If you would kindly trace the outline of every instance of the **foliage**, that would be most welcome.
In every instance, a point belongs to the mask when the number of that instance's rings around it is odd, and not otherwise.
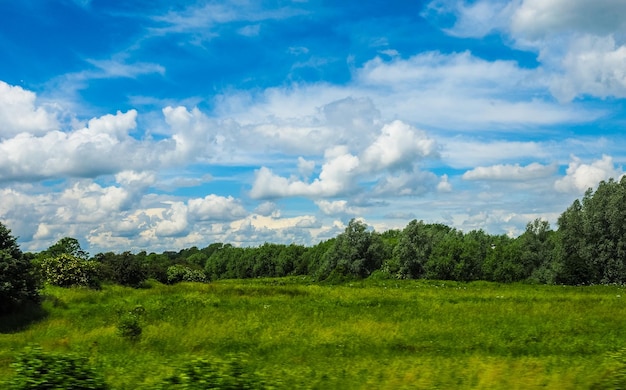
[[[82,286],[95,288],[99,285],[98,281],[99,267],[98,263],[82,258],[76,257],[70,254],[63,253],[55,257],[46,257],[39,261],[38,266],[41,274],[44,281],[53,285],[63,287]]]
[[[381,267],[383,261],[384,251],[384,246],[381,237],[378,233],[367,230],[368,226],[364,223],[353,218],[349,223],[344,232],[338,235],[333,244],[324,255],[322,267],[318,271],[316,276],[318,280],[323,280],[333,275],[333,278],[345,276],[350,277],[363,278],[368,276],[373,272]]]
[[[41,253],[45,257],[55,257],[59,256],[63,254],[70,255],[82,259],[86,259],[89,257],[88,253],[82,250],[81,246],[78,240],[74,238],[70,237],[64,237],[57,242]]]
[[[196,358],[186,364],[179,370],[180,372],[166,379],[161,387],[162,390],[173,390],[177,389],[194,390],[217,389],[231,390],[248,389],[263,389],[267,388],[262,377],[249,369],[241,356],[233,355],[226,361],[215,359]]]
[[[43,352],[40,347],[29,347],[17,357],[16,361],[12,366],[16,372],[16,376],[7,384],[11,390],[42,390],[46,389],[73,390],[82,390],[86,389],[99,390],[109,389],[103,378],[91,368],[87,359],[73,355],[67,354]]]
[[[573,284],[602,283],[626,283],[626,206],[626,176],[618,182],[612,179],[600,182],[595,192],[591,188],[586,192],[581,202],[577,200],[559,217],[557,272],[555,278],[560,282]]]
[[[12,236],[10,230],[0,223],[0,315],[13,312],[18,309],[25,303],[29,301],[38,301],[39,297],[39,284],[37,279],[34,274],[31,264],[23,255],[17,243],[16,238]]]
[[[95,259],[102,265],[104,271],[105,279],[124,286],[128,286],[138,288],[147,279],[148,275],[147,269],[141,261],[139,257],[134,255],[131,252],[127,251],[120,254],[109,253],[96,255]]]
[[[399,278],[419,278],[424,276],[425,272],[425,265],[430,258],[434,246],[451,230],[449,227],[439,224],[426,225],[423,221],[412,220],[405,228],[402,232],[397,245],[393,250],[393,258],[397,267],[389,272],[396,273]]]
[[[132,310],[122,313],[117,324],[117,334],[123,338],[135,342],[140,339],[143,331],[142,320],[146,314],[145,308],[141,305],[136,305]]]
[[[204,272],[200,270],[192,269],[186,266],[180,265],[174,265],[167,268],[167,283],[172,284],[182,282],[206,282],[207,280],[206,276]]]

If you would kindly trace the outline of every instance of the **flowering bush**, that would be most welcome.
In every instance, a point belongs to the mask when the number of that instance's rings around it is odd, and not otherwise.
[[[189,282],[206,282],[207,278],[204,272],[200,270],[194,270],[182,265],[174,265],[167,268],[167,281],[169,284],[173,284],[184,281]]]
[[[42,277],[44,281],[53,285],[64,287],[78,286],[97,287],[99,283],[97,279],[99,266],[98,263],[71,255],[63,253],[58,256],[45,258],[39,262],[39,266]]]

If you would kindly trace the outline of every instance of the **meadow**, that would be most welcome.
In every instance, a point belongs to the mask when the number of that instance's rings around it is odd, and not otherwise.
[[[0,318],[0,378],[10,379],[14,372],[10,365],[17,354],[29,345],[38,345],[45,351],[83,355],[114,389],[152,389],[183,365],[195,358],[224,359],[235,356],[245,362],[246,369],[259,374],[274,388],[297,389],[411,389],[419,388],[506,389],[556,388],[561,389],[613,388],[626,371],[626,325],[626,292],[622,286],[558,286],[477,282],[468,283],[418,280],[365,280],[334,285],[313,283],[306,276],[274,279],[222,280],[207,284],[187,283],[168,285],[152,282],[140,289],[105,284],[102,289],[45,287],[42,311],[29,313],[36,318],[29,323],[28,318]],[[138,338],[122,337],[119,324],[132,312],[142,330]]]

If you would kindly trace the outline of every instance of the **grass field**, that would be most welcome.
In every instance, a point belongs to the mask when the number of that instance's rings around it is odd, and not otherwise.
[[[114,389],[150,389],[180,366],[196,357],[221,358],[234,354],[244,357],[250,370],[260,373],[278,388],[353,389],[402,389],[425,388],[527,389],[538,388],[573,389],[611,387],[610,380],[626,370],[623,356],[614,357],[626,344],[626,293],[622,286],[597,286],[575,287],[417,281],[366,281],[335,285],[311,284],[301,278],[217,281],[210,284],[183,283],[172,286],[156,284],[137,290],[116,286],[106,286],[101,290],[46,288],[41,318],[29,324],[3,318],[0,327],[0,378],[10,378],[13,372],[9,365],[18,353],[31,344],[40,345],[44,351],[74,353],[85,356]],[[142,331],[140,338],[133,340],[119,336],[118,323],[130,311],[137,312]]]

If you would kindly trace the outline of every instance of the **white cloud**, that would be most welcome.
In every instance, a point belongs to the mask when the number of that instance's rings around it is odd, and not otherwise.
[[[231,196],[225,197],[210,194],[203,198],[197,198],[188,200],[188,211],[194,219],[204,221],[208,220],[219,221],[229,221],[241,218],[247,215],[248,213],[240,203]]]
[[[254,198],[292,197],[299,196],[319,198],[343,195],[356,191],[359,180],[373,180],[379,174],[400,168],[409,173],[401,175],[400,181],[391,179],[381,179],[375,191],[380,194],[392,191],[404,194],[422,193],[422,178],[435,175],[413,173],[415,164],[425,158],[436,156],[436,143],[423,132],[400,121],[395,121],[382,127],[379,136],[358,156],[349,152],[347,146],[338,146],[325,150],[325,162],[322,166],[319,176],[310,182],[276,175],[268,167],[263,167],[256,172],[254,183],[249,195]],[[302,160],[298,160],[301,169]]]
[[[161,220],[156,223],[154,232],[157,237],[168,237],[185,235],[188,231],[187,206],[182,202],[163,202],[169,206],[169,208],[164,210],[161,216]]]
[[[487,167],[478,167],[464,173],[462,177],[466,180],[487,180],[510,181],[524,181],[543,178],[550,176],[555,173],[557,169],[557,165],[544,165],[537,163],[532,163],[526,166],[521,166],[518,164],[500,164]]]
[[[547,159],[552,157],[553,153],[549,150],[554,148],[552,145],[533,141],[522,142],[516,141],[489,141],[483,142],[469,138],[456,138],[447,138],[441,141],[443,145],[441,153],[442,160],[451,167],[458,168],[463,168],[489,165],[501,161],[517,161],[530,158],[535,159]]]
[[[453,189],[452,185],[449,181],[448,175],[446,174],[445,174],[441,176],[440,181],[437,185],[437,191],[441,193],[451,192]]]
[[[45,107],[37,104],[37,98],[35,93],[25,90],[18,86],[12,86],[0,80],[0,141],[13,137],[20,133],[26,133],[40,135],[59,127],[56,112],[51,112]]]
[[[103,173],[119,171],[125,166],[141,168],[155,162],[155,155],[137,141],[128,135],[129,131],[135,128],[137,111],[131,110],[126,113],[119,112],[115,115],[107,115],[90,120],[88,126],[71,132],[51,131],[39,136],[28,133],[21,133],[12,138],[0,142],[0,180],[24,180],[34,178],[46,178],[62,176],[93,176]]]
[[[376,196],[381,197],[415,196],[424,194],[432,191],[438,187],[438,180],[436,175],[430,172],[415,171],[411,172],[404,171],[394,175],[387,175],[380,179],[373,188],[373,192]]]
[[[308,161],[301,157],[298,157],[298,171],[302,178],[306,179],[310,177],[313,172],[315,168],[315,161]]]
[[[274,202],[266,201],[257,206],[255,210],[254,211],[255,213],[262,216],[266,216],[279,217],[281,213],[277,206]]]
[[[319,176],[310,183],[299,180],[289,179],[276,175],[268,168],[262,167],[256,172],[253,186],[250,192],[250,197],[259,199],[269,198],[303,196],[308,197],[321,197],[334,196],[346,193],[350,191],[354,188],[354,180],[358,172],[359,160],[356,156],[346,153],[331,156],[328,160],[322,167]]]
[[[624,174],[622,167],[616,167],[611,156],[603,155],[602,159],[593,161],[589,164],[584,164],[577,156],[572,156],[572,160],[569,164],[565,176],[555,182],[554,187],[557,191],[575,193],[581,194],[589,188],[594,188],[600,181],[610,179],[608,178],[620,179]]]
[[[416,129],[398,120],[383,126],[380,136],[363,152],[362,159],[363,168],[369,171],[378,172],[387,169],[393,170],[397,168],[411,169],[415,162],[426,157],[433,157],[436,153],[436,143],[423,132]]]
[[[605,98],[609,96],[626,97],[626,76],[623,70],[626,64],[626,22],[623,17],[626,12],[626,2],[611,0],[590,1],[586,0],[480,0],[475,2],[438,0],[431,3],[424,15],[451,14],[456,16],[456,24],[447,31],[452,35],[471,37],[482,37],[494,31],[508,35],[514,47],[537,52],[541,66],[533,73],[542,74],[555,97],[564,102],[586,95]]]
[[[342,215],[359,215],[362,211],[362,209],[350,206],[349,207],[348,201],[344,200],[331,201],[325,200],[320,200],[315,202],[315,203],[323,214],[336,217]]]
[[[563,74],[555,76],[551,84],[551,90],[556,97],[563,101],[569,101],[581,95],[589,95],[604,98],[611,96],[622,98],[626,96],[626,45],[617,45],[613,36],[601,37],[586,35],[571,41],[568,52],[562,60]]]
[[[587,33],[597,35],[606,35],[618,31],[625,31],[626,23],[622,16],[626,13],[626,3],[618,0],[525,0],[512,2],[516,7],[515,12],[511,16],[511,29],[513,34],[527,40],[539,40],[554,35],[573,32],[580,33]]]

